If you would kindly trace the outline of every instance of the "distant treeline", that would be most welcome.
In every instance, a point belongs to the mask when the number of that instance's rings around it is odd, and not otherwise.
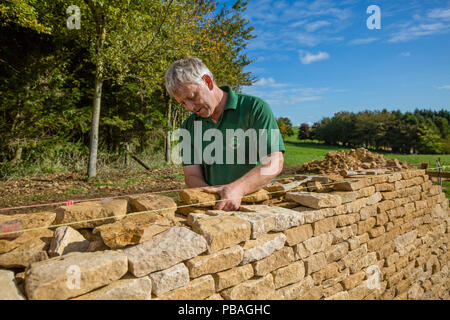
[[[360,147],[373,147],[380,150],[387,150],[397,153],[450,154],[450,112],[444,109],[440,111],[422,110],[417,109],[413,112],[389,111],[385,110],[379,111],[365,111],[356,113],[350,112],[338,112],[331,118],[326,117],[319,122],[314,123],[312,127],[305,123],[301,124],[298,134],[298,139],[316,139],[331,145],[340,145],[353,148]]]

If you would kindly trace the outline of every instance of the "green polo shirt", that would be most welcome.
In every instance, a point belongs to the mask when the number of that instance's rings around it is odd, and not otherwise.
[[[182,162],[183,166],[201,164],[205,181],[210,185],[219,185],[228,184],[238,179],[247,173],[253,168],[261,164],[261,158],[268,154],[278,151],[285,152],[285,147],[275,118],[268,104],[260,98],[235,92],[229,86],[219,87],[228,93],[227,103],[217,123],[208,118],[203,118],[195,114],[190,115],[183,123],[181,128],[189,131],[191,139],[190,144],[190,158],[187,154]],[[180,137],[180,142],[184,139]],[[182,156],[184,151],[182,148]]]

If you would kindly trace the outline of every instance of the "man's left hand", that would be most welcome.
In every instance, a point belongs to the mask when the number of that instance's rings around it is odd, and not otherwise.
[[[217,193],[220,197],[221,201],[218,201],[213,209],[219,210],[230,211],[235,211],[239,210],[242,198],[244,195],[239,189],[230,185],[223,185],[225,186],[211,187],[207,187],[201,188],[205,191],[211,193]]]

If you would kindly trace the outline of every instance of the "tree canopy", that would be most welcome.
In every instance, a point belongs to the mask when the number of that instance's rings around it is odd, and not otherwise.
[[[237,0],[232,7],[224,6],[220,9],[213,0],[109,0],[57,0],[49,1],[27,0],[5,0],[0,5],[0,74],[0,133],[4,142],[0,147],[0,162],[10,167],[21,161],[38,161],[42,157],[55,156],[62,153],[74,156],[87,155],[94,114],[98,110],[99,124],[98,142],[100,152],[119,155],[131,145],[133,150],[162,149],[168,125],[178,127],[187,115],[183,108],[170,99],[164,88],[164,74],[169,65],[176,60],[187,56],[195,56],[203,60],[212,71],[218,84],[227,84],[238,90],[245,85],[251,85],[256,79],[243,68],[252,62],[246,55],[247,42],[253,38],[252,28],[243,16],[247,3]],[[81,29],[69,29],[67,8],[73,4],[80,8]]]

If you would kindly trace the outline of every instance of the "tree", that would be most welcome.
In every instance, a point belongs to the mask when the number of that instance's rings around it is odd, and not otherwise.
[[[168,66],[176,60],[187,56],[198,56],[209,66],[219,84],[230,84],[235,90],[254,82],[255,78],[243,69],[251,62],[245,54],[246,44],[254,37],[251,33],[253,29],[243,15],[247,2],[238,0],[231,8],[225,6],[218,11],[214,0],[145,0],[141,1],[117,0],[57,0],[49,1],[27,0],[6,0],[0,4],[0,41],[5,45],[0,47],[0,112],[5,116],[0,118],[0,132],[6,143],[0,145],[0,160],[19,162],[21,158],[39,160],[38,154],[52,154],[52,150],[63,145],[62,153],[79,148],[84,157],[88,150],[84,147],[90,144],[89,177],[95,176],[96,154],[112,157],[129,149],[162,148],[168,131],[180,125],[187,115],[184,109],[168,97],[164,84],[164,73]],[[81,30],[66,28],[67,7],[77,5],[81,12]]]
[[[311,129],[309,125],[305,123],[302,123],[299,128],[298,135],[298,139],[300,140],[307,139],[311,139]]]
[[[280,132],[283,138],[287,137],[285,136],[290,136],[294,135],[294,132],[292,127],[292,123],[289,118],[285,117],[281,117],[277,119],[277,123],[280,130]]]

